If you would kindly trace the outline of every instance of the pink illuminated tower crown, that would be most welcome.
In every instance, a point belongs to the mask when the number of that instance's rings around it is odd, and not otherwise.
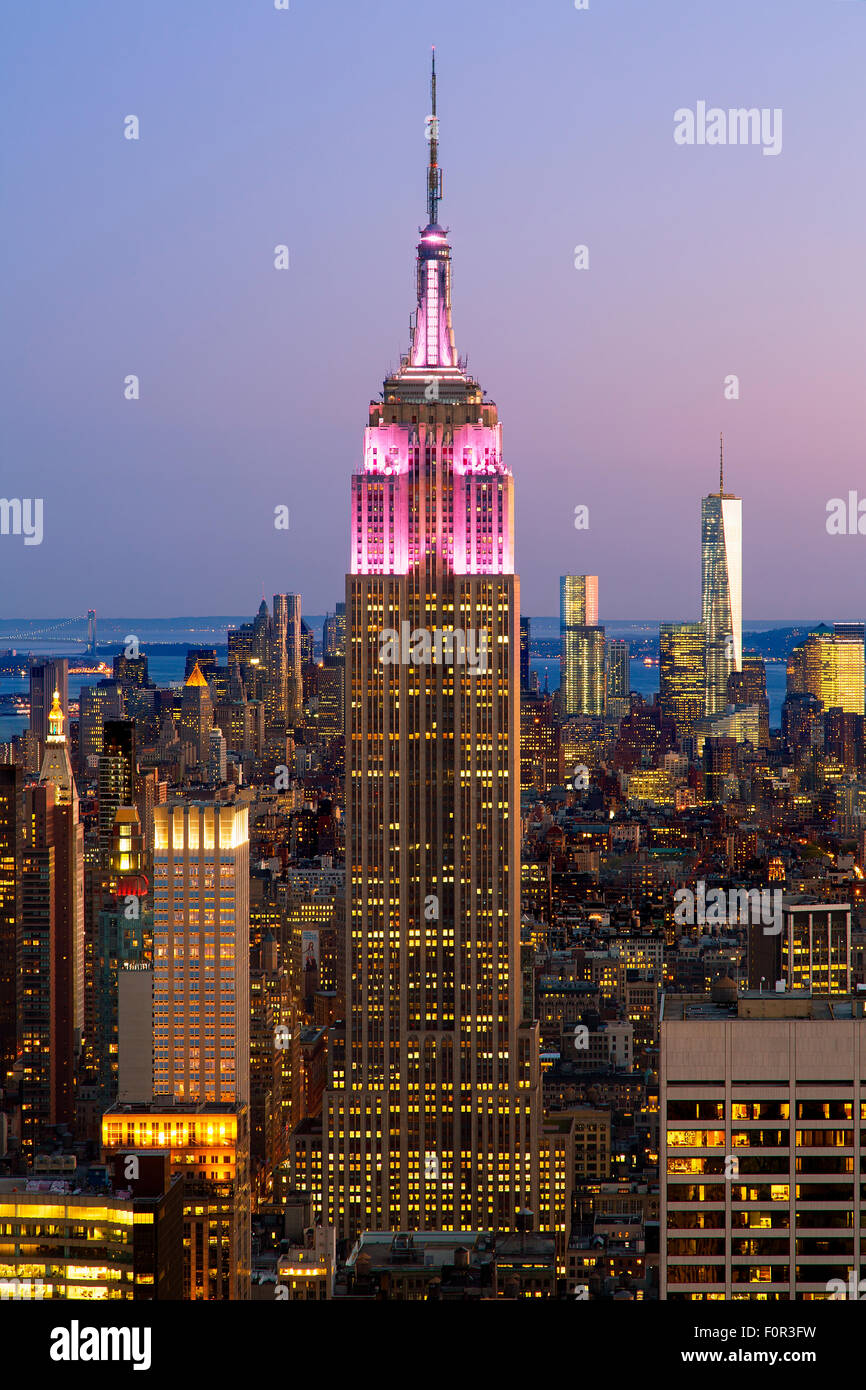
[[[451,306],[451,251],[447,229],[438,224],[438,205],[442,192],[442,175],[438,165],[435,56],[432,81],[432,114],[426,119],[430,154],[428,169],[428,224],[421,232],[417,252],[417,305],[411,321],[411,344],[396,373],[385,380],[381,400],[371,402],[369,424],[365,431],[363,469],[352,478],[352,574],[406,574],[433,555],[453,574],[513,574],[513,481],[502,457],[502,435],[496,409],[456,355]],[[412,504],[421,492],[424,507]]]

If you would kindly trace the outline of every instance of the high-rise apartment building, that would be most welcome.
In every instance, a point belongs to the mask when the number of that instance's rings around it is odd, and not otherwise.
[[[214,803],[178,802],[154,808],[154,1095],[173,1096],[178,1100],[222,1104],[248,1100],[249,1056],[249,848],[247,807]]]
[[[722,452],[720,464],[720,485],[718,494],[712,494],[702,499],[702,616],[706,645],[705,715],[723,713],[727,702],[727,685],[730,674],[742,668],[742,500],[724,492],[724,460]]]
[[[428,217],[417,252],[417,302],[410,349],[370,409],[361,470],[352,478],[351,571],[347,578],[346,891],[346,1033],[335,1045],[323,1108],[324,1218],[348,1235],[364,1229],[512,1228],[519,1208],[537,1210],[538,1030],[519,1017],[519,583],[513,568],[513,478],[504,461],[498,411],[458,358],[451,321],[451,254],[447,231],[437,222],[440,186],[435,103],[429,124]]]
[[[696,722],[704,716],[706,682],[705,671],[705,631],[702,623],[661,623],[660,629],[660,704],[663,715],[675,719],[678,740],[694,736]]]

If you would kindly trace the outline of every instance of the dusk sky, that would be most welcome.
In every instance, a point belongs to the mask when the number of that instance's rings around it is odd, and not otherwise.
[[[718,434],[726,432],[726,488],[743,497],[745,619],[866,618],[866,535],[828,536],[827,501],[866,491],[864,452],[866,129],[863,70],[866,4],[852,0],[595,0],[582,12],[570,0],[500,3],[489,0],[293,0],[287,13],[268,0],[88,0],[80,6],[30,0],[6,8],[2,23],[4,185],[1,496],[44,499],[43,544],[0,535],[0,617],[253,613],[263,593],[301,591],[304,612],[321,613],[342,598],[348,562],[350,475],[359,464],[368,404],[407,345],[418,228],[423,223],[430,44],[437,48],[444,223],[452,229],[456,345],[501,411],[506,461],[515,474],[517,555],[523,613],[556,613],[560,573],[599,574],[600,618],[697,619],[700,605],[700,496],[718,487]],[[783,146],[774,158],[757,146],[677,146],[673,112],[709,106],[781,109]],[[140,377],[140,400],[124,400],[124,378]],[[290,530],[274,529],[274,507],[290,507]],[[739,376],[740,400],[724,400],[727,375]],[[290,269],[274,269],[276,245],[289,246]],[[140,140],[123,138],[126,116],[139,117]],[[577,505],[589,507],[589,530],[573,529]],[[589,270],[573,267],[578,244],[589,246]]]

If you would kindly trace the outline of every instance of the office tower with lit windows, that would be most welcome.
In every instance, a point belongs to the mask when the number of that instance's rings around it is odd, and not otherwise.
[[[724,492],[724,456],[722,450],[720,458],[720,485],[718,494],[712,494],[702,499],[702,618],[706,647],[706,681],[704,714],[709,715],[723,713],[727,702],[727,687],[730,674],[742,669],[742,499]]]
[[[94,684],[82,686],[79,701],[79,729],[78,766],[82,773],[89,774],[96,768],[98,756],[102,752],[104,723],[108,720],[122,720],[124,713],[121,686],[116,680],[102,680]]]
[[[178,802],[154,808],[153,948],[154,952],[154,1095],[218,1104],[248,1101],[249,1072],[249,848],[247,807],[216,803]]]
[[[129,964],[148,965],[152,948],[152,916],[146,905],[149,884],[145,872],[145,850],[138,815],[134,807],[119,807],[115,816],[110,846],[108,881],[98,918],[94,974],[95,1035],[93,1049],[95,1077],[101,1103],[106,1106],[117,1098],[119,1041],[118,1014],[119,972]],[[147,1037],[147,1054],[151,1051],[151,1034]]]
[[[600,709],[596,682],[589,683],[593,662],[597,665],[597,638],[589,637],[588,632],[604,633],[598,626],[598,576],[567,575],[560,578],[560,694],[563,718],[568,718],[578,714],[604,714],[604,692],[602,688]]]
[[[520,685],[521,693],[528,693],[530,684],[530,658],[531,636],[531,621],[529,617],[520,616]]]
[[[370,407],[362,469],[352,478],[351,570],[346,583],[346,1032],[335,1044],[323,1107],[323,1217],[348,1236],[363,1230],[513,1228],[519,1208],[537,1209],[539,1071],[537,1027],[520,1019],[519,928],[519,583],[513,567],[513,479],[503,457],[499,413],[457,356],[451,317],[451,254],[447,231],[437,222],[440,191],[434,71],[432,115],[429,120],[428,217],[417,252],[417,302],[409,351]]]
[[[705,631],[702,623],[661,623],[660,628],[660,703],[663,716],[674,718],[678,737],[679,742],[694,735],[696,722],[703,717],[705,701]]]
[[[17,1052],[16,961],[22,922],[22,884],[25,825],[24,777],[21,767],[16,764],[0,764],[0,1085],[4,1085],[7,1072],[12,1066]]]
[[[97,772],[98,792],[98,825],[100,860],[103,867],[107,868],[112,832],[118,807],[133,805],[135,796],[136,754],[135,723],[131,720],[107,720],[103,726],[102,749],[99,756]]]
[[[759,710],[759,747],[769,748],[769,704],[766,681],[766,664],[760,655],[752,653],[743,653],[742,668],[739,672],[732,672],[728,679],[728,700],[730,704],[742,706],[757,705]]]
[[[525,695],[521,702],[521,734],[520,741],[521,787],[535,787],[542,794],[562,783],[564,773],[561,752],[560,725],[556,718],[553,697],[548,695]]]
[[[323,655],[326,660],[330,656],[345,656],[346,630],[346,606],[344,601],[336,604],[335,613],[326,617],[323,632]]]
[[[719,980],[710,996],[664,995],[660,1028],[660,1145],[661,1225],[660,1298],[671,1301],[756,1300],[771,1302],[828,1298],[828,1281],[839,1278],[844,1289],[851,1267],[857,1268],[863,1206],[860,1178],[866,1166],[861,1094],[862,1059],[866,1042],[863,999],[770,992],[739,994],[734,980]]]
[[[561,663],[562,676],[560,689],[562,718],[567,719],[582,715],[601,717],[606,714],[606,639],[604,626],[571,626],[563,636]]]
[[[781,981],[789,994],[850,995],[852,988],[852,912],[850,903],[822,903],[813,901],[804,895],[784,895],[781,904],[780,931],[764,931],[762,926],[749,928],[747,957],[749,988],[757,990],[774,990]]]
[[[66,739],[59,691],[54,691],[40,775],[40,789],[51,787],[52,797],[39,805],[33,839],[53,846],[53,942],[51,950],[50,992],[54,1040],[52,1085],[54,1123],[70,1123],[74,1115],[74,1063],[81,1044],[84,1027],[84,829],[79,819],[79,801]],[[39,827],[43,805],[46,827]]]
[[[864,715],[864,643],[857,637],[843,636],[823,625],[819,626],[794,648],[789,656],[787,685],[789,694],[809,694],[822,702],[825,713],[832,709],[839,709],[845,713]]]
[[[249,1300],[250,1292],[251,1234],[249,1105],[157,1101],[147,1104],[117,1102],[102,1115],[102,1159],[113,1167],[117,1158],[131,1153],[141,1155],[140,1164],[157,1151],[168,1155],[170,1176],[183,1179],[183,1299],[189,1301]]]
[[[68,718],[68,660],[64,658],[42,658],[31,661],[29,673],[30,693],[30,732],[43,744],[48,735],[50,714],[55,690],[59,692],[60,706],[64,716]]]
[[[148,663],[147,655],[130,656],[124,650],[113,658],[113,678],[125,688],[145,688],[149,686]]]
[[[210,754],[210,734],[213,723],[213,705],[207,681],[197,662],[183,687],[179,732],[181,743],[189,760],[199,767],[207,767]]]
[[[607,684],[607,702],[622,702],[622,714],[628,712],[630,692],[630,643],[625,639],[609,639],[606,644]]]

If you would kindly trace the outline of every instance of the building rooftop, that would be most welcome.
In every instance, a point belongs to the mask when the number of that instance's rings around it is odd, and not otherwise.
[[[820,1020],[824,1021],[866,1019],[866,1001],[860,996],[814,996],[801,992],[793,993],[778,991],[743,991],[731,1002],[715,1002],[710,995],[666,994],[662,996],[660,1019],[664,1022],[728,1022],[736,1020]]]

